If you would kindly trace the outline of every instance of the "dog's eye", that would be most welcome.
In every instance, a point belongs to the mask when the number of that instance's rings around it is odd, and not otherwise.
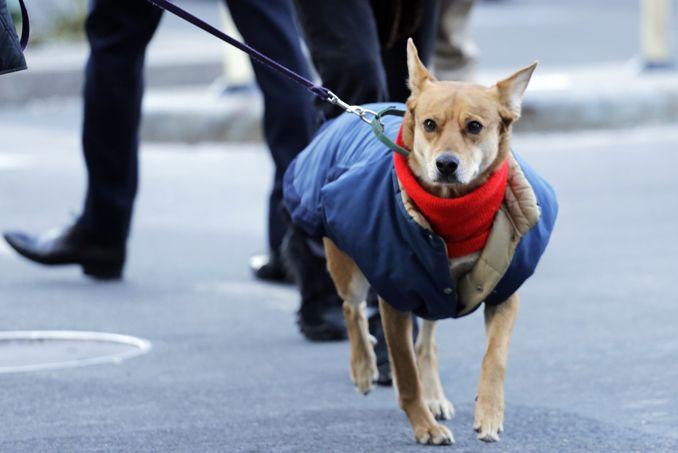
[[[426,132],[433,132],[437,129],[437,125],[435,121],[431,119],[427,119],[423,121],[423,126]]]
[[[477,121],[474,120],[467,123],[466,127],[469,133],[476,135],[480,133],[483,128],[483,125]]]

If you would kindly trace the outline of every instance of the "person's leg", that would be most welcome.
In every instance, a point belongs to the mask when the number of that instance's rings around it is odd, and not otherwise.
[[[273,185],[269,199],[268,222],[268,244],[273,257],[277,254],[287,227],[282,218],[282,178],[291,161],[308,143],[317,126],[317,112],[313,105],[313,95],[305,89],[291,80],[253,60],[253,67],[257,83],[262,92],[264,100],[264,130],[266,141],[275,165],[275,172]],[[236,26],[246,42],[258,50],[303,76],[310,78],[310,69],[301,48],[301,43],[294,19],[293,7],[289,0],[280,0],[273,2],[265,0],[226,0],[230,13]]]
[[[145,49],[159,22],[161,12],[147,2],[135,0],[92,0],[86,24],[86,30],[91,49],[90,57],[87,65],[84,98],[83,150],[88,172],[88,185],[84,211],[76,223],[61,230],[34,235],[18,231],[4,233],[5,239],[18,253],[32,261],[47,265],[79,264],[85,273],[100,280],[120,278],[124,264],[127,238],[137,184],[137,155],[141,100],[143,89],[143,64]]]
[[[401,36],[390,48],[382,50],[382,58],[387,78],[388,88],[388,101],[403,102],[409,97],[409,90],[406,82],[408,77],[406,59],[406,52],[407,36]],[[438,0],[421,0],[418,5],[421,9],[418,13],[419,18],[417,27],[412,36],[422,61],[428,65],[432,58],[438,22]]]
[[[282,178],[291,161],[308,143],[317,126],[318,113],[313,104],[313,95],[292,81],[257,62],[252,62],[255,76],[264,98],[264,132],[275,166],[275,178],[269,201],[269,244],[273,258],[283,260],[277,256],[287,229],[287,220],[282,219]],[[301,231],[294,229],[287,234],[285,252],[291,273],[299,287],[302,301],[298,314],[298,323],[301,331],[308,339],[316,341],[344,339],[346,335],[340,302],[324,264],[324,258],[313,250],[313,243]],[[305,77],[310,78],[310,70],[301,48],[300,38],[294,20],[292,4],[287,0],[272,2],[265,0],[227,0],[231,15],[245,41],[260,51]]]
[[[130,0],[93,0],[86,23],[86,31],[91,51],[87,65],[84,93],[84,119],[82,141],[88,176],[87,194],[80,225],[98,241],[114,243],[124,242],[128,235],[137,185],[137,158],[139,128],[143,90],[143,67],[146,46],[155,32],[161,16],[161,11],[146,1]]]
[[[401,36],[387,49],[383,49],[381,54],[388,85],[388,101],[405,102],[409,94],[407,83],[406,45],[408,36]],[[432,54],[437,21],[436,16],[437,0],[421,0],[416,6],[417,23],[412,36],[420,52],[420,56],[424,62],[429,61]],[[377,384],[382,385],[391,385],[392,379],[385,338],[377,302],[377,295],[371,291],[368,300],[370,330],[377,340],[375,347],[379,376]],[[413,329],[416,338],[418,331],[416,318],[412,316]]]
[[[294,0],[300,23],[315,66],[324,84],[348,104],[360,104],[385,100],[386,94],[386,81],[379,53],[379,39],[370,0],[347,0],[340,2],[317,2],[313,0]],[[331,310],[317,310],[318,307],[333,307],[341,311],[341,302],[325,269],[326,265],[322,244],[304,237],[300,230],[293,228],[286,239],[285,251],[296,280],[300,285],[302,300],[299,322],[302,331],[309,339],[321,339],[315,335],[313,325],[321,321],[332,326],[332,320],[344,319]],[[341,109],[322,101],[318,106],[326,118],[331,118],[343,113]],[[345,330],[339,335],[339,329],[327,329],[335,339],[345,338]],[[304,301],[314,301],[310,305]]]
[[[318,1],[314,0],[295,0],[299,18],[315,66],[318,71],[324,85],[349,104],[360,104],[387,100],[386,78],[380,56],[380,48],[375,17],[369,0]],[[327,117],[333,117],[343,112],[340,108],[324,102],[320,107]]]

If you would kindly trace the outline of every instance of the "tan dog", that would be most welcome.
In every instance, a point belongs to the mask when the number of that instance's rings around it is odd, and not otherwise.
[[[509,157],[511,124],[519,118],[523,93],[536,66],[536,62],[489,88],[469,83],[436,81],[420,61],[414,44],[410,39],[407,49],[410,95],[402,129],[403,144],[411,151],[408,164],[425,190],[439,197],[458,197],[483,184],[490,174]],[[451,444],[454,440],[448,428],[436,422],[436,418],[449,419],[453,413],[452,404],[447,400],[440,381],[434,333],[436,323],[425,320],[414,348],[412,338],[411,313],[397,311],[380,297],[380,310],[400,405],[407,415],[417,441],[424,444]],[[485,308],[487,347],[482,366],[476,402],[474,428],[482,441],[496,441],[503,429],[504,413],[504,378],[509,344],[518,309],[518,296],[514,293],[505,303]],[[367,394],[377,373],[376,361],[365,312],[366,294],[370,285],[352,259],[336,247],[329,238],[324,239],[329,271],[342,298],[351,347],[350,371],[352,380],[360,392]],[[450,260],[450,270],[457,281],[472,268],[479,256],[475,254]],[[454,156],[456,170],[453,177],[442,174],[438,163],[442,154]],[[410,203],[408,209],[416,210]]]

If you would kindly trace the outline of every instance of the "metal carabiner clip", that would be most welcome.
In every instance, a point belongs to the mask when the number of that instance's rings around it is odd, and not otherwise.
[[[329,90],[327,101],[334,105],[336,105],[345,110],[346,112],[355,114],[364,122],[367,124],[372,124],[372,119],[377,116],[377,112],[357,105],[352,105],[348,104],[342,100],[335,94]],[[367,114],[372,116],[372,118],[368,118]]]

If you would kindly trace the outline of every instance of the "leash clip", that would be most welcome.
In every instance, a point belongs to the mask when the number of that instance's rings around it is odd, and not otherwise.
[[[331,91],[328,90],[328,96],[327,101],[332,104],[338,106],[348,112],[356,115],[364,122],[371,125],[374,119],[377,118],[377,112],[357,105],[352,105],[348,104],[342,100],[335,94]],[[367,116],[371,114],[371,118]]]
[[[363,122],[370,125],[376,137],[389,148],[395,152],[408,158],[410,151],[400,146],[387,137],[384,131],[384,126],[381,120],[382,116],[387,116],[389,115],[402,117],[405,115],[405,111],[392,106],[384,109],[378,112],[356,105],[350,105],[343,101],[335,94],[328,89],[326,101],[343,109],[347,112],[357,115]]]

